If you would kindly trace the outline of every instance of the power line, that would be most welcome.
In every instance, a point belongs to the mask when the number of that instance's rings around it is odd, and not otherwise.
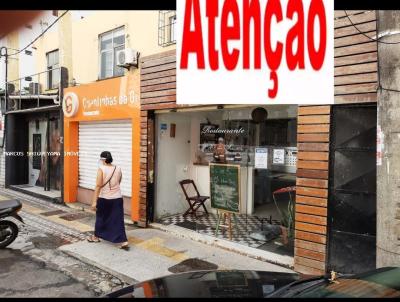
[[[400,93],[400,90],[393,89],[387,88],[385,88],[381,86],[380,87],[379,85],[378,90],[383,90],[391,92],[395,92]]]
[[[347,13],[345,9],[344,12],[347,18],[353,27],[361,34],[371,40],[378,43],[385,44],[393,45],[396,44],[400,44],[400,40],[399,42],[387,42],[379,41],[379,37],[378,39],[374,39],[371,37],[367,35],[363,32],[354,24],[350,18],[350,17]]]
[[[26,49],[35,42],[48,30],[57,22],[70,10],[67,10],[61,15],[52,23],[38,36],[30,43],[26,46],[17,52],[12,54],[9,54],[9,56],[13,56],[18,54],[25,50]]]
[[[348,15],[349,16],[355,16],[363,14],[370,12],[372,11],[370,10],[366,11],[365,11],[352,14]],[[347,18],[345,14],[344,16],[335,17],[334,20],[336,20],[334,21],[343,19]]]

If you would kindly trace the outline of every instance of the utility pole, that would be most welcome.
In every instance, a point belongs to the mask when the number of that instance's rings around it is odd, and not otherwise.
[[[4,114],[4,127],[3,132],[4,132],[3,143],[3,153],[6,148],[7,144],[6,142],[7,138],[6,128],[7,130],[7,114],[5,114],[7,112],[8,102],[8,54],[8,50],[6,46],[0,48],[0,58],[4,56],[5,58],[5,87],[4,104],[4,108],[1,108],[1,114],[5,113]],[[5,181],[4,179],[5,187],[8,187],[8,184],[6,174],[5,176]],[[7,162],[6,158],[4,162],[5,164],[5,171],[7,171],[7,167],[6,169],[7,164]]]
[[[378,89],[378,115],[377,120],[379,144],[377,147],[382,150],[382,158],[377,160],[377,260],[377,267],[392,266],[400,265],[400,204],[399,200],[400,190],[400,155],[399,151],[400,141],[400,36],[400,11],[392,10],[379,10],[377,13],[377,37],[379,37],[378,48],[378,74],[380,87]]]
[[[8,86],[7,82],[8,78],[8,51],[7,47],[4,46],[0,48],[0,58],[4,56],[5,58],[5,107],[5,111],[7,111],[8,90]],[[3,53],[4,50],[4,55]]]

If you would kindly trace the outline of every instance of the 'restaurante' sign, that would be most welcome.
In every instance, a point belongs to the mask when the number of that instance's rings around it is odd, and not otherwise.
[[[334,13],[333,0],[177,0],[177,7],[177,104],[328,104],[334,102],[334,55],[333,51],[334,21]]]

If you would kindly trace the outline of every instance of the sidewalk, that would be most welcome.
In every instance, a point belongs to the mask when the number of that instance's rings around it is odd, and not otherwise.
[[[137,229],[126,232],[132,248],[128,251],[121,250],[110,244],[105,242],[95,243],[91,243],[84,241],[63,246],[59,249],[72,256],[77,257],[113,274],[121,274],[140,282],[145,280],[167,275],[177,272],[192,270],[209,269],[213,268],[224,269],[254,270],[288,272],[294,272],[286,268],[244,256],[216,247],[211,246],[188,239],[182,238],[166,233],[161,230],[151,229]]]
[[[112,244],[107,242],[93,243],[87,242],[85,238],[93,231],[95,214],[88,206],[76,203],[65,206],[44,201],[37,198],[7,189],[0,189],[0,199],[19,198],[23,203],[22,217],[30,224],[46,232],[65,238],[68,243],[57,248],[61,251],[80,260],[104,270],[129,283],[139,282],[149,279],[163,276],[177,272],[192,270],[223,269],[261,270],[266,271],[294,272],[287,268],[233,252],[214,245],[196,241],[192,238],[153,228],[142,229],[134,226],[130,220],[126,218],[126,231],[131,247],[129,251],[121,250]]]

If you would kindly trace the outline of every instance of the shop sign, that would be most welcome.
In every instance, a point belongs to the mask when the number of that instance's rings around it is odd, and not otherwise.
[[[259,0],[249,1],[227,0],[187,0],[177,2],[177,78],[177,104],[334,104],[334,0]]]
[[[285,162],[285,150],[283,149],[274,149],[273,152],[273,164],[284,164]]]
[[[140,89],[140,78],[137,76],[124,76],[73,87],[69,87],[64,90],[65,94],[62,105],[65,118],[70,118],[70,121],[81,121],[110,120],[119,119],[136,116],[140,109],[140,95],[138,92]]]
[[[255,169],[268,169],[268,149],[266,148],[255,148]]]
[[[103,108],[109,108],[121,106],[133,105],[137,101],[138,97],[132,89],[126,94],[121,94],[117,96],[99,96],[92,98],[85,97],[82,99],[83,109],[83,115],[87,116],[100,115],[100,110]]]
[[[64,95],[64,96],[62,104],[62,108],[64,113],[64,116],[69,118],[75,116],[78,111],[79,107],[79,100],[77,95],[73,92],[69,92]]]

